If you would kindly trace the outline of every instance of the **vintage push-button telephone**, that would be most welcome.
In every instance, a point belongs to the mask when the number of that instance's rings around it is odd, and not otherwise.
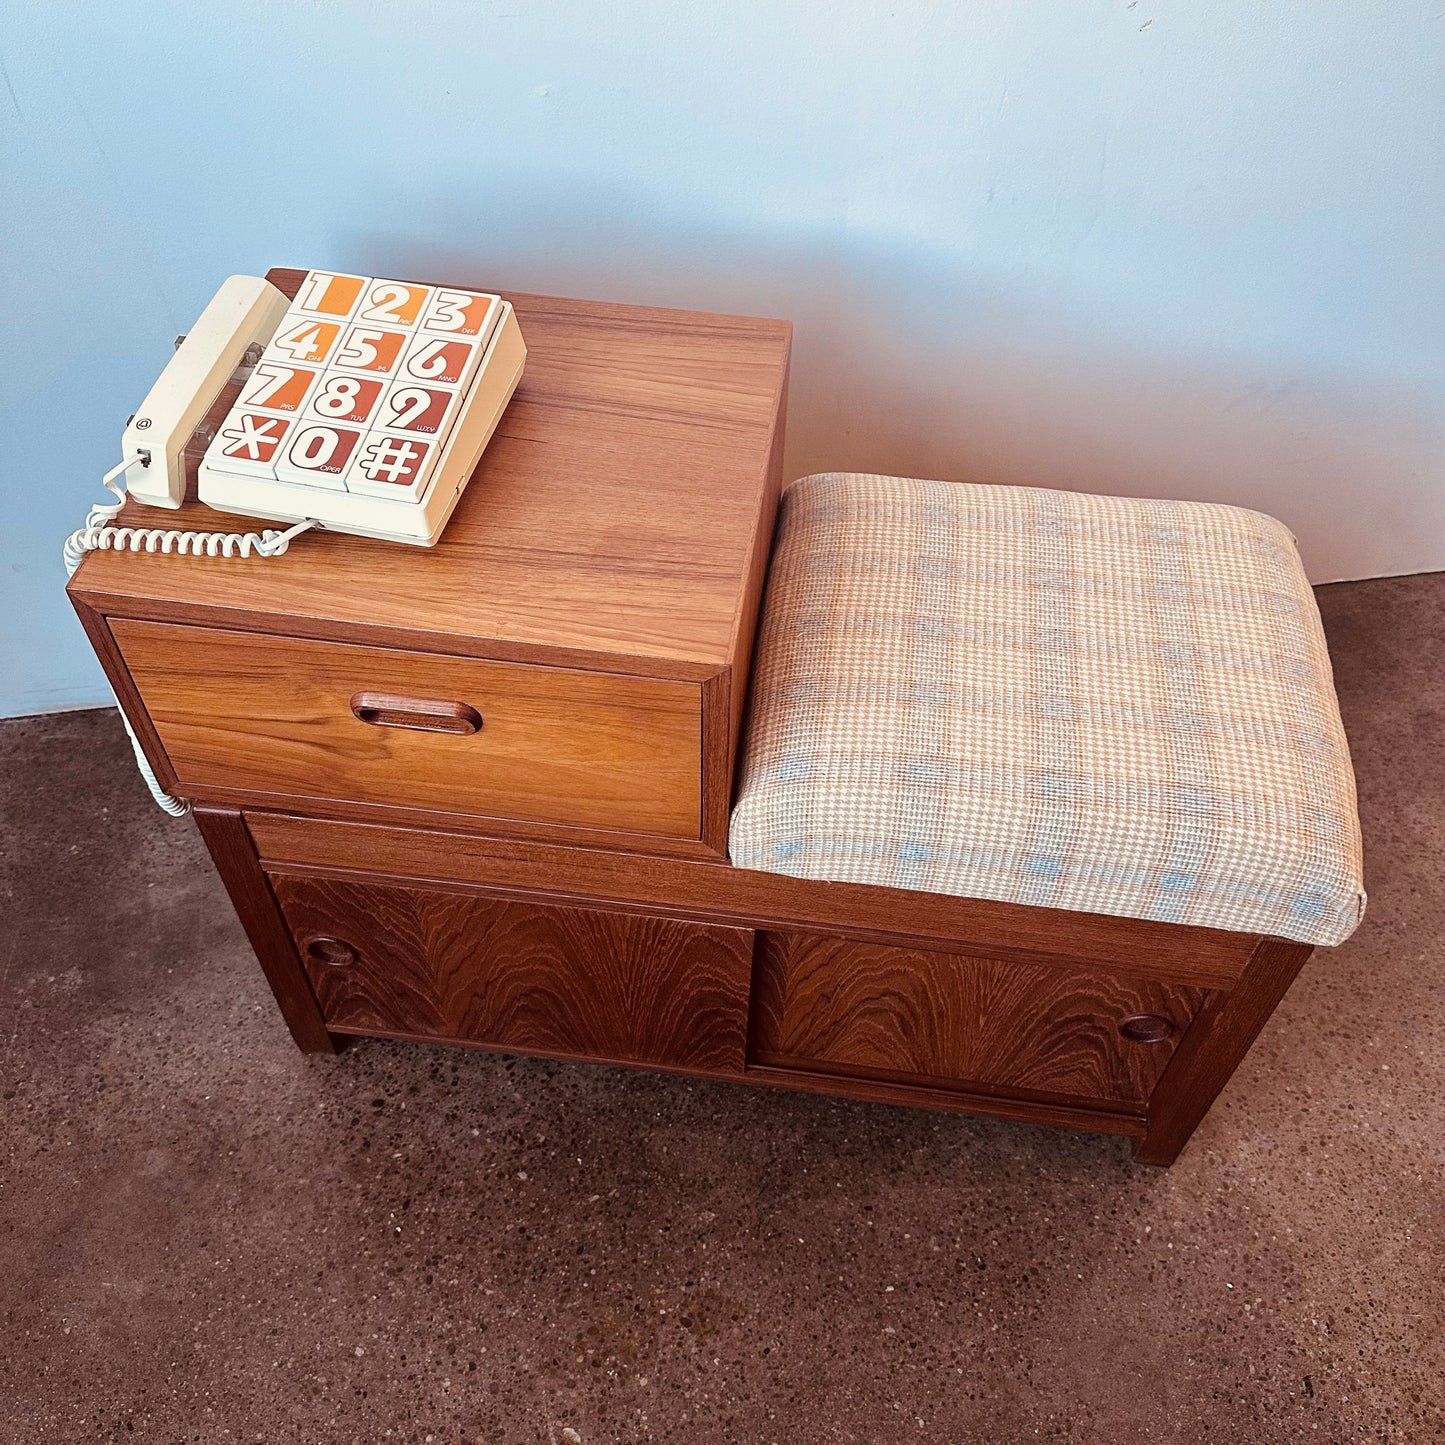
[[[118,508],[106,505],[71,541],[74,554],[96,547],[238,555],[277,555],[297,532],[311,526],[427,546],[435,544],[520,378],[527,352],[511,305],[495,295],[311,270],[292,301],[263,278],[232,276],[213,297],[125,428],[122,463],[105,478],[110,491],[122,495],[114,479],[125,473],[125,493],[146,505],[177,509],[185,495],[184,449],[238,367],[247,370],[238,397],[211,440],[199,469],[199,499],[215,509],[296,524],[282,534],[199,533],[108,526]]]
[[[73,574],[86,550],[104,549],[233,557],[282,555],[296,534],[313,527],[426,546],[436,543],[520,379],[527,353],[511,304],[493,294],[311,270],[292,301],[265,279],[233,275],[222,285],[183,340],[124,431],[121,462],[102,479],[117,501],[96,506],[64,546],[67,570]],[[217,510],[292,524],[258,532],[211,532],[113,525],[127,495],[148,506],[177,509],[186,498],[185,450],[228,383],[239,376],[240,393],[208,444],[198,472],[198,499]],[[186,808],[160,790],[138,745],[136,756],[158,802],[174,813]]]

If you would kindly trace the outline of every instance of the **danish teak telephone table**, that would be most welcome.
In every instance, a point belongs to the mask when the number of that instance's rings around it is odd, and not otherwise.
[[[1311,949],[1258,936],[784,876],[737,868],[726,858],[729,809],[780,479],[791,328],[776,321],[512,295],[530,357],[520,386],[438,546],[430,550],[313,531],[280,559],[215,559],[99,552],[87,556],[69,587],[73,602],[162,784],[187,799],[299,1048],[334,1052],[348,1034],[426,1040],[632,1065],[1120,1133],[1144,1162],[1172,1162]],[[928,1011],[941,1044],[933,1073],[879,1066],[876,1046],[849,1051],[873,1012],[903,998]],[[1012,1003],[981,1018],[969,1010],[980,980]],[[214,514],[188,503],[176,525],[216,526]],[[303,273],[272,271],[269,279],[293,295]],[[1140,1016],[1162,1022],[1154,1033],[1118,1027]],[[823,1028],[831,1042],[825,1061],[807,1043]]]

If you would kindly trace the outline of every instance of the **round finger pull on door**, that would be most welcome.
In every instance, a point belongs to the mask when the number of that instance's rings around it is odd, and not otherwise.
[[[358,957],[356,949],[351,945],[339,939],[328,937],[313,938],[307,945],[306,950],[309,957],[318,962],[337,967],[347,966],[355,962]]]
[[[1118,1024],[1118,1030],[1121,1036],[1128,1041],[1140,1043],[1152,1043],[1164,1041],[1170,1038],[1176,1030],[1172,1020],[1158,1014],[1137,1014],[1125,1018]]]

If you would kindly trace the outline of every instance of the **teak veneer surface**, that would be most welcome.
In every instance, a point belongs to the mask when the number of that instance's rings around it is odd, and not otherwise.
[[[752,932],[613,912],[550,907],[428,891],[280,874],[270,879],[329,1028],[339,1032],[394,1033],[488,1044],[542,1053],[739,1074],[744,1066]]]
[[[225,623],[267,631],[359,637],[473,655],[637,669],[647,659],[656,675],[701,680],[745,659],[774,512],[791,332],[787,322],[510,293],[529,350],[523,379],[437,547],[427,549],[323,532],[306,534],[281,560],[188,558],[95,552],[85,557],[74,588],[101,612]],[[203,529],[256,527],[254,519],[229,519],[192,502],[173,514],[128,504],[122,523]],[[303,272],[275,269],[268,278],[293,295]]]
[[[936,951],[891,948],[847,939],[793,934],[768,934],[760,947],[754,987],[750,1061],[768,1066],[913,1078],[957,1086],[974,1085],[1142,1107],[1188,1025],[1206,998],[1206,992],[1082,968],[1058,968]],[[1169,1027],[1165,1038],[1149,1043],[1122,1037],[1121,1023],[1140,1014]]]
[[[699,838],[701,782],[701,690],[698,684],[444,656],[283,637],[265,638],[230,630],[115,619],[111,629],[183,792],[231,788],[288,794],[299,799],[342,801],[595,828],[625,829],[686,839]],[[469,708],[480,726],[464,734],[371,725],[355,715],[352,699],[365,694],[399,695]]]

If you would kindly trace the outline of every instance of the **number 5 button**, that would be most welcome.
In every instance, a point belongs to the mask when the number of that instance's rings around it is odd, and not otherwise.
[[[394,371],[408,338],[407,333],[363,325],[353,325],[349,329],[330,361],[333,366],[385,375]]]

